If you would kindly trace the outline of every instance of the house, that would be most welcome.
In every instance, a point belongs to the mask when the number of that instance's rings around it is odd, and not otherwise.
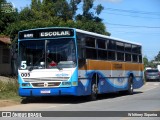
[[[7,75],[12,73],[11,62],[11,51],[9,46],[11,45],[11,41],[9,37],[4,36],[0,36],[0,75],[4,75],[3,74]]]

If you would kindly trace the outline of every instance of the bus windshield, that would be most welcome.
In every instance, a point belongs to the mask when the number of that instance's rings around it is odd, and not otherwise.
[[[59,39],[41,40],[36,40],[24,41],[20,41],[19,46],[19,59],[20,57],[19,64],[19,69],[26,69],[30,70],[37,69],[55,69],[70,68],[75,67],[76,63],[76,51],[75,46],[74,39],[69,39],[64,38],[66,39]]]

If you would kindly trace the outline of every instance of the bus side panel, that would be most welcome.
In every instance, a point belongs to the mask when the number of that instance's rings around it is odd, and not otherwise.
[[[99,92],[97,93],[107,93],[119,91],[123,90],[127,90],[128,86],[128,78],[114,78],[110,77],[110,78],[105,77],[105,74],[108,72],[106,71],[91,70],[87,72],[83,71],[85,70],[80,70],[79,73],[81,73],[81,76],[83,72],[83,76],[87,79],[80,80],[79,83],[78,87],[79,89],[79,93],[82,93],[82,95],[89,95],[91,92],[91,83],[93,74],[98,74],[99,78],[99,82],[98,86]]]
[[[78,95],[90,95],[91,93],[91,83],[93,74],[97,73],[99,77],[100,76],[101,76],[99,80],[98,89],[99,89],[98,93],[105,93],[114,92],[115,90],[115,86],[111,85],[109,81],[112,81],[106,78],[102,76],[104,75],[99,71],[90,71],[86,72],[85,70],[79,70],[79,72],[82,76],[82,73],[84,78],[83,79],[79,79],[77,91]]]
[[[136,89],[137,89],[143,86],[144,85],[143,72],[141,72],[141,75],[143,76],[139,77],[134,77],[133,82],[133,88]]]
[[[143,74],[144,68],[144,64],[140,64],[139,67],[139,77],[135,77],[135,79],[133,83],[133,88],[136,89],[137,89],[143,86],[144,84],[144,72]]]
[[[89,80],[88,84],[87,83],[83,89],[87,89],[87,95],[90,90],[91,92],[91,82],[93,75],[94,74],[98,74],[99,78],[99,82],[98,86],[99,90],[99,93],[106,93],[120,91],[127,90],[128,88],[128,79],[130,74],[132,73],[134,77],[133,80],[133,85],[134,89],[139,88],[143,85],[143,73],[142,75],[143,68],[143,64],[138,64],[119,62],[103,61],[97,60],[87,60],[87,64],[81,68],[79,70],[79,76],[80,76]],[[85,95],[85,90],[84,93]],[[88,85],[88,87],[86,86]]]
[[[144,85],[144,81],[143,76],[144,65],[140,63],[131,63],[133,64],[129,63],[126,63],[125,68],[127,70],[128,70],[127,74],[129,78],[130,73],[131,74],[133,74],[133,88],[136,89],[137,89],[143,86]]]
[[[125,77],[125,63],[121,62],[106,61],[98,60],[90,60],[86,61],[88,62],[88,68],[89,70],[93,70],[98,74],[99,78],[99,93],[105,93],[114,92],[124,90],[128,89],[127,88],[127,78],[123,78]]]
[[[114,91],[114,87],[109,84],[109,79],[104,76],[104,75],[99,72],[99,74],[97,75],[101,76],[99,80],[98,88],[100,95],[102,93],[106,93],[113,92]]]

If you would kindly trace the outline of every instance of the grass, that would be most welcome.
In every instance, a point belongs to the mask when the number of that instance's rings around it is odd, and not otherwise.
[[[2,81],[0,77],[0,100],[12,100],[19,101],[21,99],[18,94],[18,83],[16,78],[10,78],[6,80],[4,78]]]

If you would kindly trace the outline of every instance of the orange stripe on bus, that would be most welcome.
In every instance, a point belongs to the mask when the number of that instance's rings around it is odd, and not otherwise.
[[[137,63],[121,62],[106,61],[98,60],[87,60],[86,64],[82,67],[78,69],[81,70],[130,70],[139,71],[143,71],[144,69],[144,65],[141,63]]]

